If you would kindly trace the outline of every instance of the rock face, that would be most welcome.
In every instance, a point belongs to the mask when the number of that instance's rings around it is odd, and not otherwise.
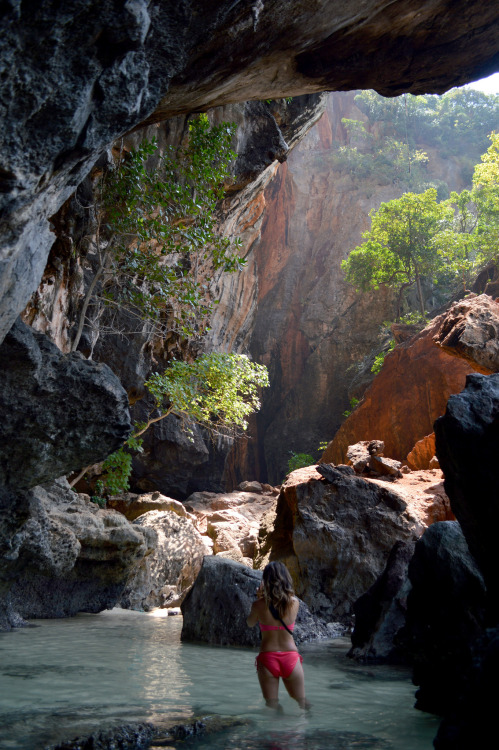
[[[149,118],[157,120],[238,100],[274,98],[329,89],[375,88],[384,93],[439,91],[493,71],[497,65],[495,40],[499,16],[494,6],[461,1],[414,4],[404,0],[394,8],[376,0],[345,6],[323,0],[314,6],[314,12],[305,12],[301,3],[288,4],[284,14],[280,5],[220,0],[194,12],[189,4],[140,0],[120,6],[109,0],[97,4],[79,0],[67,9],[44,3],[28,10],[16,3],[8,4],[2,18],[2,63],[6,71],[1,91],[3,129],[2,218],[5,241],[3,245],[0,337],[4,336],[40,281],[51,241],[47,217],[53,215],[78,184],[100,152],[117,137]],[[459,73],[453,61],[460,59]]]
[[[324,462],[341,463],[345,461],[348,446],[362,440],[381,439],[385,444],[385,454],[400,461],[405,461],[416,442],[432,432],[434,421],[444,413],[449,396],[462,390],[467,376],[473,369],[471,364],[450,355],[441,348],[435,346],[434,337],[438,336],[445,319],[445,314],[436,318],[421,332],[400,344],[391,352],[386,355],[382,369],[366,392],[361,403],[341,426],[323,455]]]
[[[29,516],[16,534],[9,556],[9,566],[3,558],[2,579],[11,585],[6,600],[11,610],[26,618],[40,618],[69,616],[81,611],[97,612],[115,605],[119,599],[128,576],[139,560],[152,548],[153,536],[147,529],[135,528],[120,513],[100,509],[94,504],[73,492],[65,480],[61,480],[18,493],[19,500],[27,505]]]
[[[486,598],[484,581],[475,561],[471,555],[458,522],[444,522],[432,525],[416,545],[415,553],[409,567],[409,577],[412,587],[408,597],[407,614],[406,642],[414,664],[413,681],[420,686],[417,695],[417,708],[439,714],[446,714],[452,709],[462,691],[472,664],[474,642],[483,632]]]
[[[391,551],[384,571],[371,588],[354,603],[355,625],[352,635],[352,648],[348,655],[354,659],[367,662],[397,663],[408,661],[408,655],[397,643],[397,637],[406,623],[407,597],[410,590],[408,579],[408,567],[414,552],[415,542],[397,542]]]
[[[122,605],[127,608],[148,610],[155,607],[178,606],[198,575],[204,556],[212,552],[203,541],[203,537],[194,527],[190,519],[180,516],[172,511],[151,510],[140,516],[132,526],[138,530],[151,530],[156,539],[153,550],[141,561],[129,579],[121,601]]]
[[[111,452],[119,447],[129,435],[131,427],[127,396],[119,381],[107,366],[86,360],[80,354],[64,355],[43,335],[35,332],[18,320],[0,348],[0,408],[2,415],[0,427],[0,485],[26,489],[104,459]]]
[[[485,374],[499,371],[499,302],[485,294],[474,296],[454,304],[443,317],[439,330],[434,337],[434,341],[448,353],[464,359],[472,364],[474,369]]]
[[[277,506],[277,515],[273,534],[271,559],[282,560],[287,566],[293,578],[298,596],[302,597],[311,610],[327,620],[349,622],[353,611],[353,603],[372,586],[384,568],[395,541],[412,542],[421,535],[428,521],[425,517],[427,507],[433,503],[433,497],[420,491],[419,498],[412,489],[412,499],[398,489],[395,482],[365,479],[355,475],[352,467],[321,465],[292,472],[282,487]]]
[[[494,530],[499,507],[499,492],[496,467],[497,455],[499,448],[499,374],[487,376],[475,374],[467,377],[465,390],[449,399],[445,415],[435,422],[437,454],[445,476],[445,489],[451,501],[452,508],[461,526],[471,553],[476,560],[484,577],[488,592],[489,617],[492,624],[499,624],[499,585],[497,573],[497,544]],[[481,466],[478,473],[470,468],[477,465]]]
[[[186,509],[196,516],[196,525],[200,532],[208,535],[213,541],[213,552],[219,556],[227,557],[255,568],[257,560],[260,568],[262,561],[261,551],[267,540],[266,518],[275,519],[275,512],[277,491],[269,486],[265,488],[257,482],[246,482],[241,485],[249,489],[225,494],[218,494],[206,492],[195,493],[188,498],[185,504]]]
[[[262,577],[262,572],[250,569],[234,561],[216,557],[205,557],[199,575],[193,587],[185,599],[181,607],[183,616],[182,641],[198,641],[219,645],[257,646],[261,640],[257,627],[249,628],[245,623]],[[330,630],[313,615],[304,603],[300,601],[300,607],[293,636],[297,644],[330,635]]]

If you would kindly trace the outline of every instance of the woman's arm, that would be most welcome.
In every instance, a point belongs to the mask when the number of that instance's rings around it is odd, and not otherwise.
[[[263,583],[261,583],[256,593],[256,598],[252,605],[250,612],[246,620],[248,627],[254,627],[259,620],[259,616],[261,608],[261,603],[264,597],[263,590]]]

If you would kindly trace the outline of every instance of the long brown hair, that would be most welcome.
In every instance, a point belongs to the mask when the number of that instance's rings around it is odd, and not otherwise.
[[[275,608],[282,619],[283,618],[294,596],[294,591],[291,577],[286,567],[283,563],[275,561],[268,563],[263,572],[264,595],[267,606],[271,603]]]

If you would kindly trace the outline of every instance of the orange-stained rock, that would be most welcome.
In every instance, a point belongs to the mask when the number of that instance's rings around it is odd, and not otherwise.
[[[413,470],[430,468],[430,461],[436,456],[435,434],[431,433],[417,442],[407,457],[407,465]]]
[[[486,375],[499,371],[499,302],[486,294],[472,296],[454,304],[443,317],[442,323],[434,338],[435,342],[450,354],[464,359],[471,363],[474,369]]]
[[[475,370],[470,363],[449,354],[440,347],[435,346],[434,339],[439,333],[446,314],[436,318],[422,331],[410,339],[400,344],[386,356],[382,369],[367,391],[362,402],[342,425],[328,446],[322,458],[323,462],[344,463],[348,446],[360,441],[377,439],[385,442],[384,454],[403,462],[418,440],[432,432],[434,421],[444,414],[448,397],[464,388],[466,375]]]

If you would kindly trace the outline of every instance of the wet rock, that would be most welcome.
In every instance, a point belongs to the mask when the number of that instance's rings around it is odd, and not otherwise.
[[[83,737],[77,737],[71,740],[62,742],[55,745],[47,746],[44,750],[114,750],[118,748],[121,750],[145,750],[150,747],[151,741],[154,736],[154,728],[152,724],[148,723],[134,723],[114,727],[109,729],[98,730],[94,734]]]
[[[414,666],[413,680],[419,687],[416,706],[423,710],[443,715],[452,710],[463,690],[472,668],[474,642],[482,635],[485,623],[486,591],[483,578],[477,565],[469,550],[461,528],[456,521],[432,524],[416,544],[414,555],[409,566],[409,579],[412,587],[407,600],[407,623],[404,640]]]
[[[236,726],[246,725],[247,720],[236,717],[228,717],[217,715],[200,715],[182,723],[164,722],[157,721],[153,723],[147,722],[127,724],[98,731],[91,735],[80,737],[44,748],[47,750],[117,750],[140,750],[148,748],[170,747],[171,743],[181,742],[202,735],[212,735]]]
[[[385,480],[364,479],[354,474],[352,467],[324,465],[293,471],[282,487],[277,506],[277,513],[272,540],[271,558],[284,561],[293,578],[298,596],[302,597],[312,611],[327,620],[349,622],[353,611],[353,603],[372,586],[384,568],[393,545],[398,541],[413,541],[421,535],[425,527],[423,507],[430,505],[431,496],[424,496],[423,492],[404,492]],[[422,507],[417,509],[418,501]]]
[[[439,331],[434,335],[434,341],[441,347],[450,354],[464,359],[472,364],[473,368],[484,374],[489,374],[499,371],[499,302],[486,294],[477,296],[473,295],[452,305],[443,318]]]
[[[131,427],[127,395],[116,377],[107,366],[87,360],[77,353],[64,355],[42,334],[37,333],[18,320],[0,347],[0,410],[2,414],[0,425],[0,485],[25,489],[47,482],[105,458],[122,444],[130,433]]]
[[[182,640],[206,642],[211,644],[226,645],[257,646],[261,640],[257,627],[249,628],[246,623],[246,618],[249,613],[262,577],[262,572],[250,569],[234,561],[214,556],[204,558],[203,565],[194,585],[181,605],[183,617]],[[300,607],[293,636],[297,644],[306,641],[329,637],[326,624],[313,615],[304,603],[300,601]]]
[[[407,605],[407,597],[410,590],[410,584],[408,580],[408,567],[414,552],[415,542],[397,542],[391,551],[385,568],[381,575],[369,590],[354,603],[355,625],[352,635],[352,648],[348,655],[356,660],[377,663],[403,663],[408,661],[408,655],[397,643],[397,636],[405,625]]]
[[[200,534],[194,527],[190,518],[180,516],[172,511],[158,511],[154,510],[140,516],[132,525],[138,530],[148,530],[153,534],[155,541],[149,554],[144,557],[128,580],[121,602],[125,608],[148,610],[155,607],[178,606],[198,575],[204,556],[210,553]]]
[[[84,500],[70,489],[64,478],[55,482],[16,493],[20,503],[26,503],[29,515],[15,536],[15,548],[4,558],[2,574],[10,589],[4,598],[11,610],[25,618],[40,618],[69,616],[81,611],[96,612],[113,607],[119,600],[126,580],[137,563],[150,549],[152,539],[150,534],[134,527],[119,513],[100,509],[94,504]]]

